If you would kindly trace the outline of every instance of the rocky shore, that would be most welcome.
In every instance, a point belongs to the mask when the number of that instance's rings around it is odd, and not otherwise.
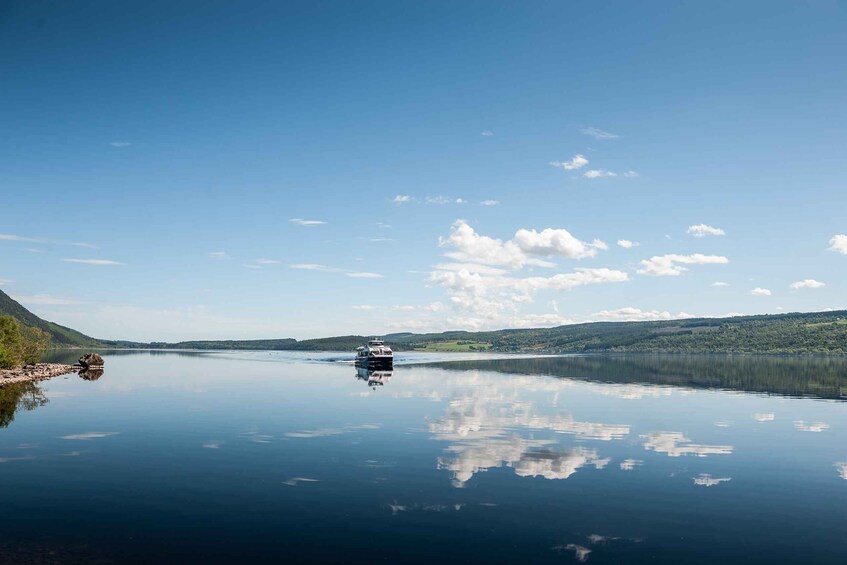
[[[74,373],[80,368],[73,365],[51,363],[37,363],[39,364],[14,369],[4,370],[0,370],[0,387],[12,384],[26,382],[35,382],[70,373]]]

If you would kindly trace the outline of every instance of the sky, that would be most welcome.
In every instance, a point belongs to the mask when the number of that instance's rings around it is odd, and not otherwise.
[[[321,2],[51,2],[6,0],[0,7],[0,287],[40,316],[100,338],[139,340],[244,339],[553,326],[586,322],[847,309],[847,184],[846,180],[847,1],[548,2],[447,1]]]

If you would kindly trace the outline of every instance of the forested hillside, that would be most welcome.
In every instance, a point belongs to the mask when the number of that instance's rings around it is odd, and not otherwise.
[[[102,347],[102,343],[98,340],[85,335],[75,330],[44,320],[32,313],[0,289],[0,315],[9,315],[25,326],[38,329],[51,335],[52,346],[69,347]]]

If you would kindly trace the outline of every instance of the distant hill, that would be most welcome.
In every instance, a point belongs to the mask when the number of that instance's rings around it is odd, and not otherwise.
[[[428,334],[398,333],[382,336],[397,351],[485,351],[515,353],[578,353],[627,352],[710,353],[847,354],[847,310],[841,311],[691,319],[645,322],[597,322],[536,329],[508,329],[484,332],[454,331]],[[0,314],[11,315],[26,325],[44,330],[53,335],[53,346],[72,347],[146,349],[351,351],[368,340],[369,336],[351,335],[303,340],[288,338],[252,340],[212,340],[144,343],[127,341],[95,339],[69,328],[39,318],[0,290]]]
[[[727,353],[802,353],[847,354],[847,311],[747,316],[724,318],[696,318],[679,320],[646,322],[603,322],[569,325],[552,328],[485,332],[449,332],[445,334],[429,334],[404,337],[399,342],[417,349],[438,349],[441,344],[503,352],[581,353],[624,352]]]
[[[102,343],[98,340],[85,335],[75,330],[42,319],[28,310],[0,289],[0,315],[10,315],[24,325],[37,328],[46,332],[52,336],[52,346],[67,347],[102,347]]]
[[[382,336],[395,350],[452,351],[485,351],[515,353],[576,353],[631,352],[706,353],[847,354],[847,311],[690,319],[647,322],[597,322],[536,329],[509,329],[486,332],[455,331],[429,334],[398,333]],[[144,344],[106,341],[107,345],[119,347],[328,351],[351,351],[368,340],[368,336],[350,335],[297,341],[293,339],[218,341],[200,341]]]

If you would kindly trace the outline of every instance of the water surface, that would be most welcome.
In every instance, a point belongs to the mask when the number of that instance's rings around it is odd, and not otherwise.
[[[1,560],[13,561],[137,563],[181,561],[479,563],[843,563],[847,521],[847,378],[844,359],[753,357],[578,357],[527,359],[473,355],[460,362],[437,363],[439,356],[404,354],[392,374],[359,372],[345,360],[350,355],[270,352],[182,353],[108,354],[103,375],[74,376],[0,391]]]

